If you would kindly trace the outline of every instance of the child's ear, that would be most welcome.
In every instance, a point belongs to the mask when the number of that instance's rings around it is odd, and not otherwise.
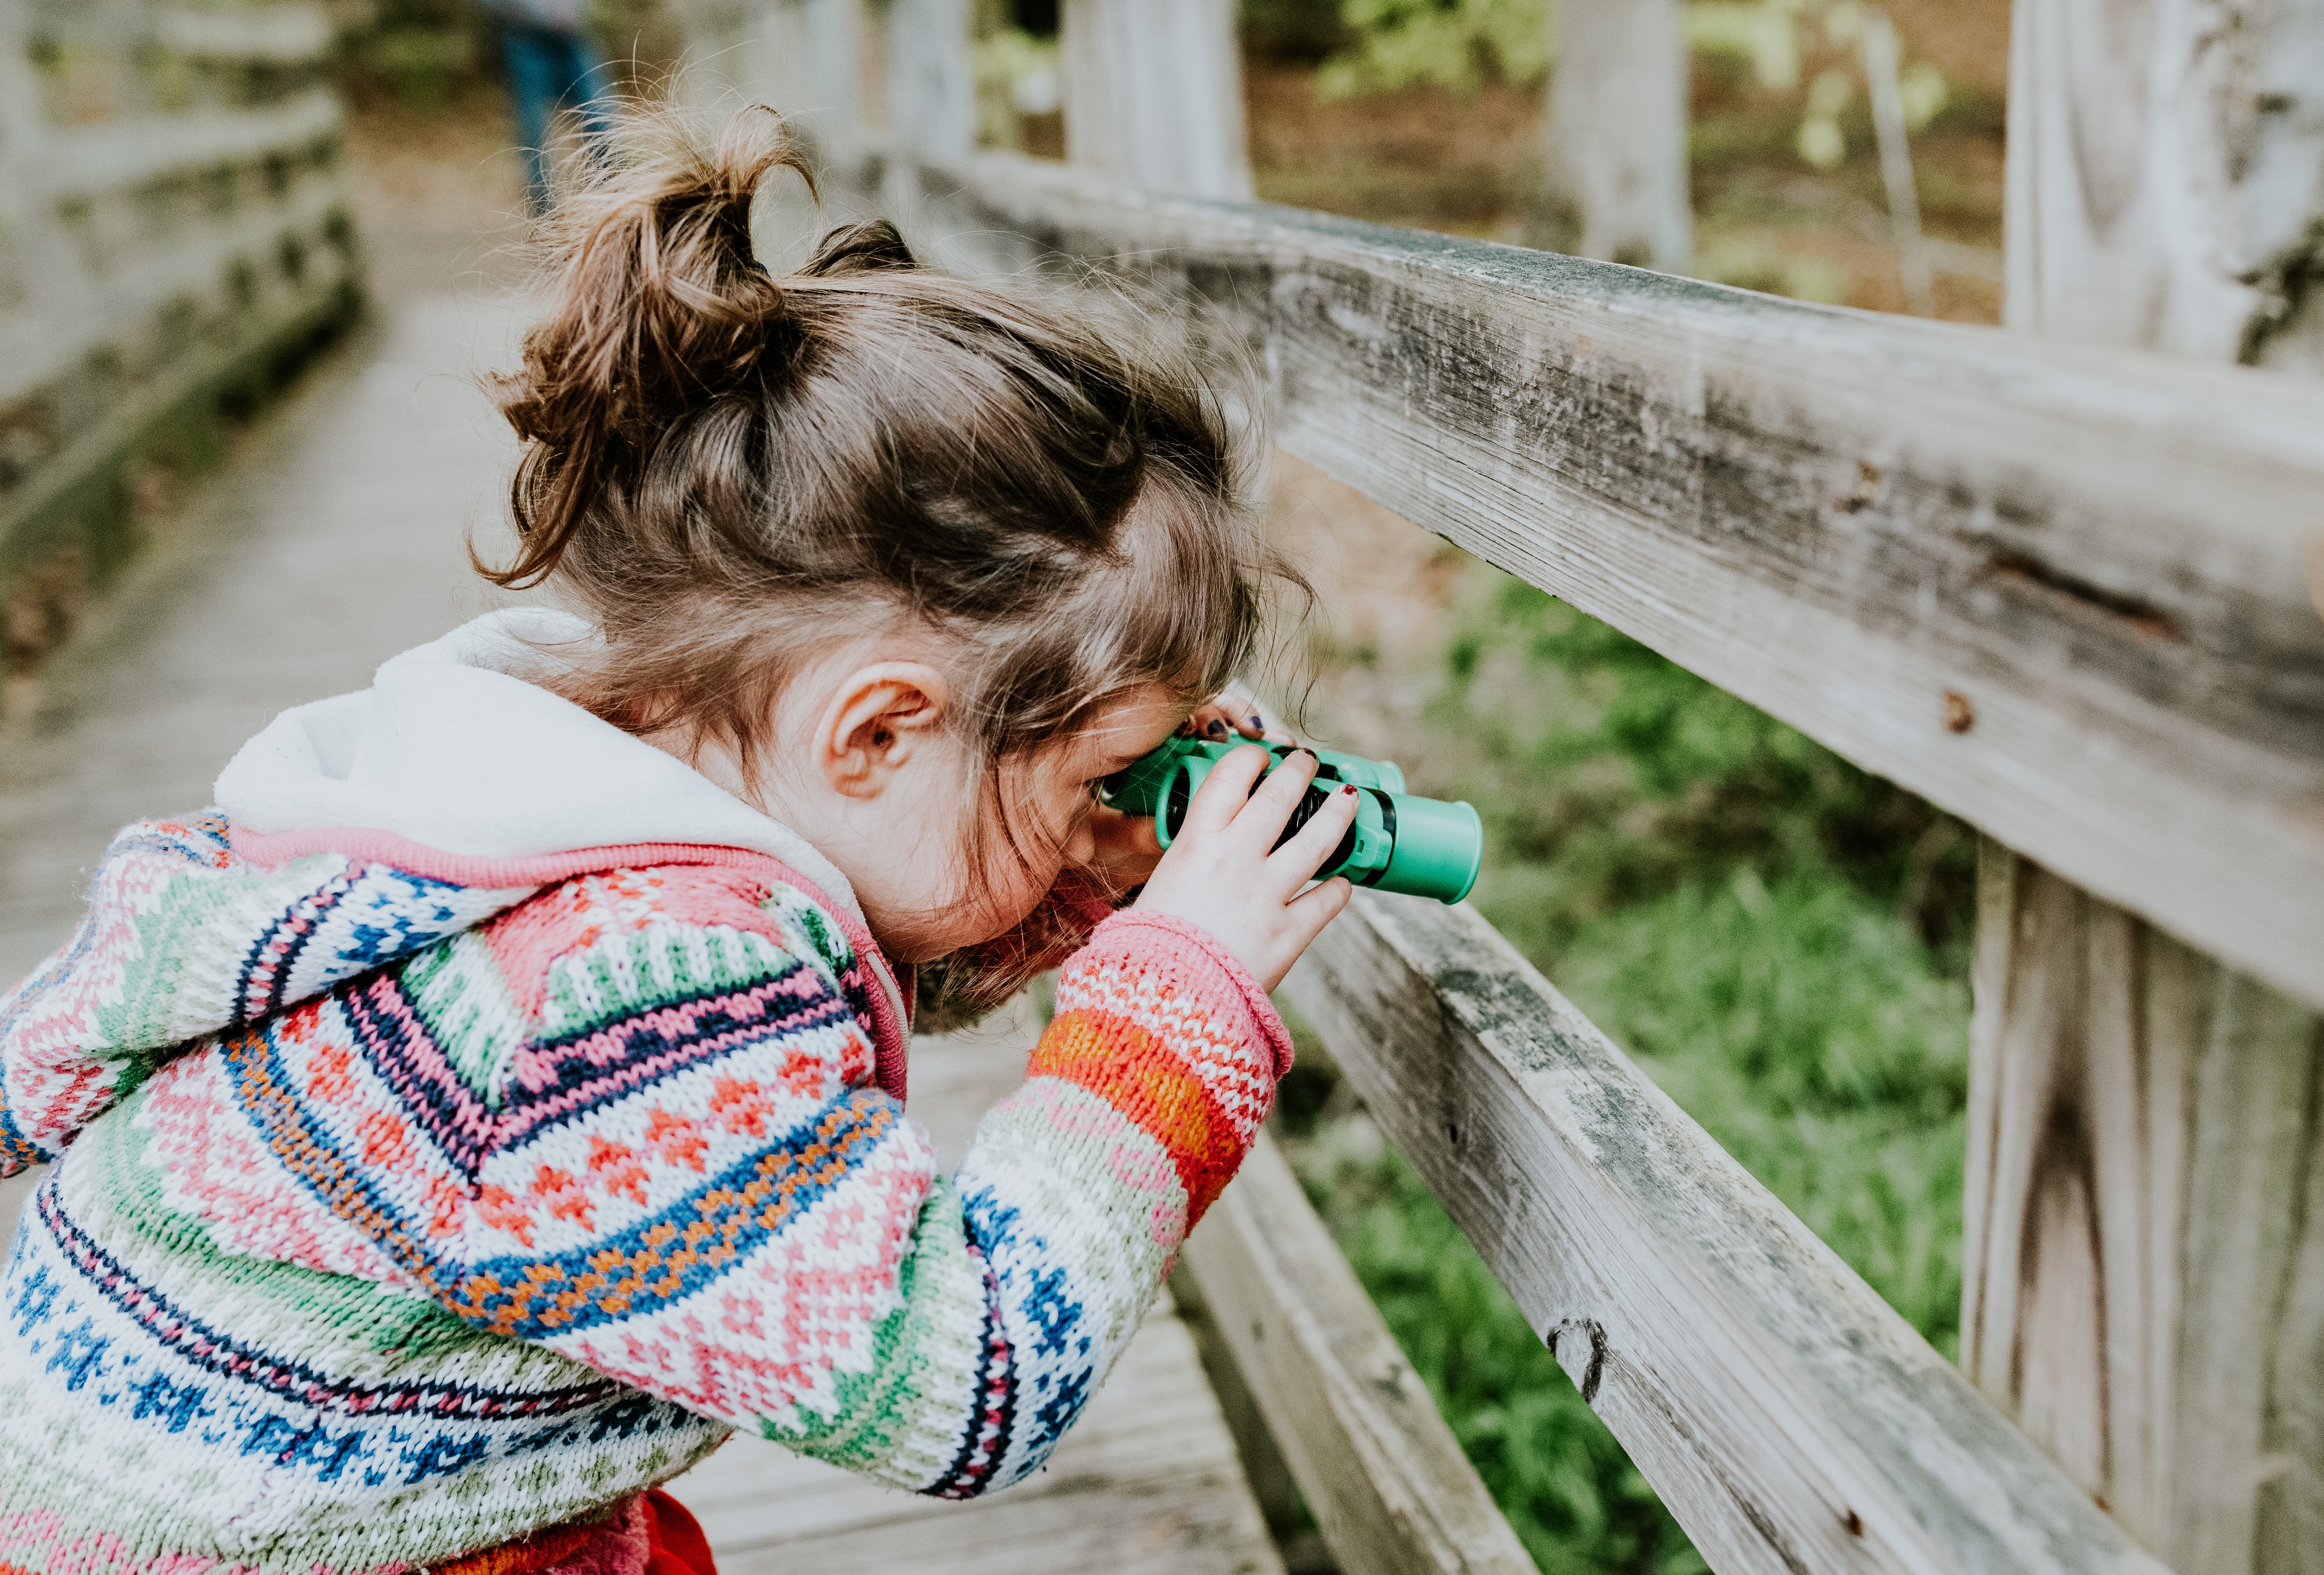
[[[943,674],[924,663],[890,661],[872,664],[852,672],[839,683],[823,716],[815,739],[815,762],[829,788],[846,797],[870,799],[882,793],[893,773],[943,727],[948,688]]]

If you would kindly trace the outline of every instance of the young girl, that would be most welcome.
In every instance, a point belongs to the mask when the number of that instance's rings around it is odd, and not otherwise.
[[[964,1497],[1037,1470],[1130,1340],[1184,1236],[1234,1173],[1290,1055],[1267,992],[1348,898],[1346,882],[1308,883],[1353,815],[1343,794],[1270,852],[1314,767],[1241,751],[1212,774],[1170,852],[1093,801],[1092,785],[1177,730],[1252,648],[1267,564],[1246,528],[1243,443],[1195,363],[1124,326],[921,270],[885,225],[835,231],[798,274],[771,278],[752,258],[752,197],[790,151],[736,131],[715,153],[680,148],[610,179],[566,216],[559,293],[497,397],[526,445],[512,495],[521,547],[502,584],[545,583],[567,608],[494,613],[384,665],[373,688],[284,713],[226,767],[213,811],[130,827],[110,849],[74,940],[0,1005],[0,1174],[56,1161],[25,1214],[0,1294],[0,1571],[704,1570],[700,1535],[656,1487],[745,1428],[902,1488]],[[956,1174],[944,1177],[903,1104],[916,965],[944,960],[948,990],[975,1004],[1061,961],[1055,1014],[1020,1090],[989,1114]]]

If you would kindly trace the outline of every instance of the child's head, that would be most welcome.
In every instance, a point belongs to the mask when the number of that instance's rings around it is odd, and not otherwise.
[[[1122,303],[971,282],[922,269],[886,224],[835,229],[798,272],[774,278],[755,261],[749,230],[752,197],[770,173],[807,168],[768,115],[739,117],[714,152],[664,128],[663,146],[569,200],[557,224],[558,294],[496,397],[526,445],[511,493],[521,548],[498,583],[546,583],[603,630],[603,645],[566,659],[556,684],[598,714],[680,754],[818,842],[853,879],[881,939],[908,961],[1006,930],[1032,905],[1084,835],[1082,777],[1158,740],[1246,659],[1260,630],[1262,582],[1277,569],[1251,530],[1250,391]]]

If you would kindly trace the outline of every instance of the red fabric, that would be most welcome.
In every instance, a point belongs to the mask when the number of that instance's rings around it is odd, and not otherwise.
[[[645,1575],[716,1575],[715,1561],[706,1536],[697,1521],[679,1501],[662,1490],[653,1489],[644,1498],[650,1541],[650,1556]]]

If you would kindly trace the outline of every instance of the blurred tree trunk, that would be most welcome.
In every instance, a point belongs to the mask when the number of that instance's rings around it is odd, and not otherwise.
[[[1554,8],[1554,53],[1539,179],[1526,205],[1525,240],[1536,247],[1673,272],[1683,271],[1691,260],[1692,232],[1688,170],[1688,59],[1680,0],[1565,0]]]
[[[1251,197],[1234,0],[1064,0],[1060,37],[1067,153],[1071,161],[1101,170],[1138,189],[1241,200]]]

